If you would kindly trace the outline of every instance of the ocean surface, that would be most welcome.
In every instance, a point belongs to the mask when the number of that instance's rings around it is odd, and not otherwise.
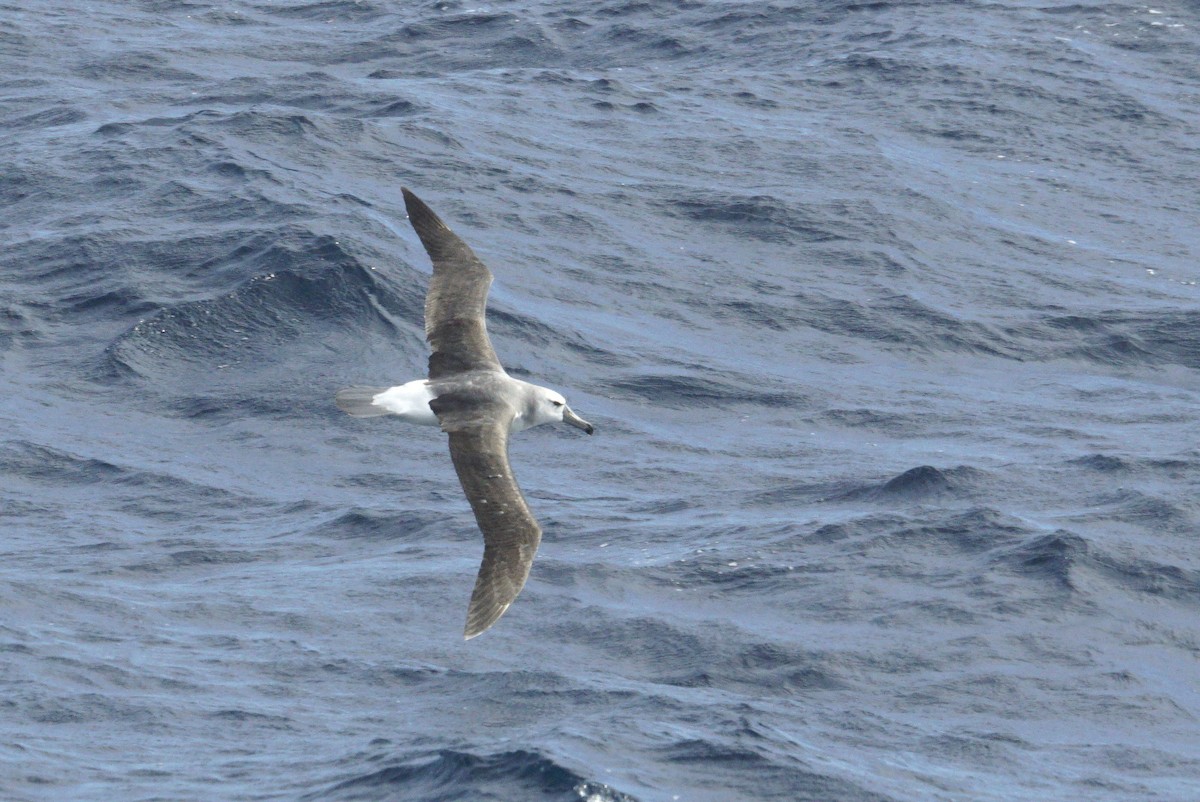
[[[9,0],[0,4],[0,791],[4,802],[282,800],[715,801],[1200,800],[1200,10],[1195,3],[536,0],[525,2]],[[332,397],[345,384],[399,384],[425,372],[422,306],[430,263],[405,218],[401,185],[421,195],[494,269],[489,331],[511,374],[560,389],[598,433],[544,426],[514,438],[511,461],[546,534],[526,590],[494,629],[466,643],[460,633],[483,546],[438,430],[340,414]]]

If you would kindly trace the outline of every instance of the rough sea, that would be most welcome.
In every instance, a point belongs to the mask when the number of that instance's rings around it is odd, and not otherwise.
[[[1200,10],[1194,2],[659,0],[334,1],[10,0],[0,3],[0,791],[3,802],[302,801],[874,802],[1200,800]],[[493,630],[466,643],[460,634],[483,545],[439,432],[386,419],[351,420],[332,404],[341,386],[406,382],[425,373],[422,307],[430,263],[405,218],[401,185],[423,197],[494,270],[489,331],[510,373],[561,390],[598,433],[543,426],[513,439],[511,461],[546,534],[526,590]]]

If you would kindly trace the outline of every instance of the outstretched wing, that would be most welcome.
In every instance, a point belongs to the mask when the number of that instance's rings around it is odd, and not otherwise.
[[[409,218],[432,261],[433,271],[426,298],[425,314],[426,336],[432,348],[429,364],[429,379],[435,379],[457,373],[478,369],[502,369],[487,333],[485,321],[487,297],[493,275],[467,245],[422,201],[406,188],[402,188]]]
[[[526,583],[541,537],[541,529],[525,501],[510,467],[507,452],[509,419],[449,432],[450,453],[458,476],[484,538],[485,546],[483,558],[469,606],[464,634],[468,640],[490,628],[511,605]]]

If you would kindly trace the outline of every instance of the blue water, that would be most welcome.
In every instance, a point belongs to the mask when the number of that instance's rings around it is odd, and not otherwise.
[[[1200,23],[1193,3],[685,1],[383,2],[36,0],[0,5],[0,792],[2,800],[664,800],[1200,800],[1200,194]],[[547,533],[526,590],[493,631],[464,644],[460,633],[482,546],[439,431],[342,416],[331,400],[342,385],[406,382],[425,370],[421,308],[430,265],[404,217],[401,184],[421,194],[493,267],[491,337],[510,372],[561,389],[598,434],[543,426],[513,440],[512,464]]]

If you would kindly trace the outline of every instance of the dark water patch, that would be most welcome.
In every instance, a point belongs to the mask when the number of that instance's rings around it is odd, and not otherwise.
[[[132,83],[153,84],[164,82],[195,83],[201,80],[200,75],[173,67],[169,59],[160,54],[143,51],[129,51],[116,55],[87,62],[75,70],[76,74],[89,79],[117,83],[128,82]]]
[[[1131,471],[1133,467],[1129,461],[1116,456],[1096,453],[1087,456],[1069,460],[1070,464],[1096,472],[1108,474],[1127,473]]]
[[[734,319],[743,324],[776,332],[784,332],[795,328],[801,317],[794,310],[774,304],[741,300],[734,300],[721,303],[720,316]]]
[[[1012,332],[1037,338],[1039,352],[1046,358],[1080,359],[1111,366],[1154,365],[1174,364],[1190,368],[1200,368],[1200,311],[1167,308],[1150,312],[1102,311],[1089,315],[1070,314],[1049,316],[1032,323],[1029,330]]]
[[[73,548],[82,552],[110,552],[123,551],[130,547],[110,541],[100,541],[93,543],[80,545]]]
[[[742,689],[751,694],[789,695],[844,690],[852,686],[820,658],[793,648],[771,643],[755,643],[740,645],[734,644],[723,649],[706,664],[678,674],[667,672],[656,679],[663,684],[693,688],[718,688],[728,690]]]
[[[0,300],[0,353],[7,351],[20,341],[27,340],[35,340],[42,335],[42,327],[32,313],[21,306],[8,304]]]
[[[1092,493],[1084,497],[1085,509],[1072,515],[1070,519],[1084,525],[1104,525],[1114,521],[1125,522],[1163,532],[1173,532],[1187,534],[1195,531],[1200,524],[1195,518],[1200,506],[1191,496],[1167,498],[1149,491],[1123,486],[1110,486],[1106,490]],[[1135,477],[1143,477],[1152,481],[1153,469],[1136,467],[1131,469],[1121,469],[1115,480],[1126,483],[1135,481]]]
[[[1024,543],[999,557],[1000,561],[1018,573],[1045,581],[1063,590],[1072,591],[1077,590],[1073,572],[1080,562],[1087,559],[1089,551],[1088,543],[1081,537],[1062,529],[1053,533],[1040,536]]]
[[[349,539],[390,540],[401,539],[410,540],[431,529],[444,531],[447,526],[446,515],[409,511],[398,513],[385,513],[369,510],[352,510],[309,530],[312,535],[338,540]]]
[[[769,195],[735,196],[711,194],[679,198],[664,206],[664,212],[700,223],[720,226],[730,234],[771,242],[822,242],[839,239],[842,235],[835,226],[818,224],[812,216],[799,213],[783,200]]]
[[[177,548],[184,543],[172,542],[152,551],[141,548],[134,551],[126,550],[123,554],[144,558],[134,562],[121,563],[121,571],[145,575],[179,577],[181,572],[185,574],[198,573],[204,575],[212,573],[223,573],[223,569],[233,568],[274,561],[279,557],[275,552],[262,549],[226,548],[224,543],[219,545],[199,542],[187,542],[187,548]],[[194,521],[199,520],[193,515],[187,520]]]
[[[678,626],[656,618],[639,617],[603,622],[597,621],[581,626],[579,621],[568,624],[550,624],[550,637],[579,645],[605,643],[609,658],[631,661],[647,668],[652,667],[656,675],[673,674],[689,674],[702,670],[710,661],[707,650],[711,645],[708,639],[693,631],[685,631]]]
[[[54,182],[56,177],[52,172],[27,166],[21,167],[13,165],[5,168],[0,186],[0,204],[6,207],[15,205],[29,198],[45,192],[45,187]]]
[[[255,726],[264,726],[270,729],[285,731],[291,731],[295,729],[292,719],[285,716],[267,714],[236,708],[227,708],[207,713],[207,718],[232,725],[251,724]]]
[[[359,680],[373,687],[430,688],[445,678],[448,673],[445,668],[435,665],[394,665],[389,662],[381,664],[373,660],[352,660],[341,657],[327,660],[321,664],[320,671],[327,675]]]
[[[6,22],[0,24],[0,45],[5,53],[20,59],[24,59],[30,57],[33,40],[29,37],[15,30],[13,26]],[[9,79],[3,81],[0,85],[7,89],[15,88],[23,83],[34,86],[38,83],[28,80],[22,81],[18,79]]]
[[[356,61],[382,59],[401,59],[410,66],[402,71],[390,66],[384,69],[403,72],[406,77],[478,69],[550,67],[563,63],[565,56],[560,43],[529,15],[475,10],[457,13],[451,8],[450,13],[426,15],[419,22],[407,22],[394,31],[368,42],[347,46],[336,58]]]
[[[108,123],[98,127],[94,133],[101,135],[106,138],[123,135],[140,128],[153,129],[183,130],[188,123],[195,123],[202,126],[224,119],[225,115],[213,109],[201,109],[201,110],[170,116],[163,116],[159,114],[144,117],[134,122],[120,122]]]
[[[360,333],[373,329],[393,334],[397,320],[421,321],[423,300],[417,287],[394,288],[331,237],[303,234],[287,236],[252,259],[257,268],[270,270],[243,283],[228,294],[211,299],[176,304],[143,321],[120,336],[106,351],[107,367],[115,375],[139,376],[148,379],[171,377],[176,391],[184,392],[197,377],[197,367],[210,374],[277,363],[286,358],[286,348],[307,336],[324,336],[332,330],[347,329]],[[248,257],[244,252],[235,252],[230,258],[241,261]]]
[[[969,466],[941,469],[926,465],[907,470],[880,483],[864,483],[859,480],[843,480],[808,483],[790,483],[759,494],[755,498],[756,502],[771,504],[806,504],[860,502],[868,501],[892,505],[899,503],[925,504],[933,502],[968,501],[976,497],[995,481],[987,472]]]
[[[969,466],[960,466],[950,469],[940,470],[930,465],[923,465],[908,470],[890,479],[880,486],[869,491],[866,496],[878,500],[890,501],[900,499],[911,501],[924,501],[971,498],[976,490],[992,485],[992,478],[985,472]]]
[[[1193,452],[1193,456],[1188,459],[1182,459],[1169,457],[1159,458],[1140,458],[1136,463],[1138,469],[1166,479],[1177,480],[1186,480],[1194,474],[1200,466],[1200,452]]]
[[[848,684],[833,663],[823,657],[791,645],[760,641],[749,633],[724,624],[685,628],[681,623],[643,616],[605,620],[583,627],[578,621],[570,625],[554,625],[552,637],[576,648],[597,649],[602,643],[603,661],[626,664],[624,670],[645,674],[657,683],[676,687],[738,689],[757,695],[782,695],[845,689]],[[707,577],[702,575],[697,583],[684,578],[682,584],[699,597],[708,595]]]
[[[531,698],[543,694],[555,694],[565,692],[575,687],[573,681],[561,674],[532,667],[528,669],[487,670],[482,674],[474,672],[450,672],[454,677],[464,682],[463,686],[470,693],[481,684],[488,686],[501,700],[520,695]],[[501,702],[499,706],[503,707],[505,703]]]
[[[874,546],[889,545],[907,552],[915,548],[943,553],[981,554],[992,552],[1012,545],[1028,535],[1028,527],[1005,513],[995,509],[981,507],[961,512],[951,511],[936,516],[934,521],[908,525],[875,541]]]
[[[83,122],[88,119],[87,114],[77,108],[59,105],[28,114],[0,121],[0,129],[10,129],[16,131],[25,129],[36,130],[72,125]]]
[[[679,499],[672,499],[664,501],[657,501],[635,504],[628,508],[631,513],[654,515],[666,515],[685,511],[697,508],[698,502]]]
[[[790,482],[756,494],[750,503],[754,505],[764,505],[796,507],[854,498],[866,492],[867,488],[861,481],[852,479],[827,479],[813,482]]]
[[[580,789],[604,788],[615,802],[627,802],[633,798],[591,781],[537,752],[518,750],[485,755],[453,750],[443,750],[432,755],[397,763],[339,782],[326,790],[303,797],[312,800],[323,799],[422,802],[433,802],[457,798],[465,788],[471,789],[470,798],[492,802],[509,802],[520,799],[557,800],[576,802],[581,798]]]
[[[1200,528],[1192,515],[1183,505],[1190,501],[1192,507],[1196,506],[1196,499],[1169,501],[1164,498],[1137,490],[1125,490],[1109,503],[1115,505],[1112,514],[1113,518],[1154,528],[1196,532]]]
[[[561,362],[565,351],[584,356],[589,362],[596,360],[611,364],[629,362],[591,342],[583,332],[572,327],[552,326],[539,320],[535,315],[498,307],[488,309],[487,315],[489,331],[495,331],[506,337],[517,338],[526,344],[525,358],[533,366],[527,369],[520,364],[514,363],[506,367],[515,375],[523,373],[540,374],[542,363],[556,364]]]
[[[869,341],[875,344],[889,344],[901,346],[906,349],[942,352],[947,349],[991,355],[1011,355],[1011,351],[993,331],[983,324],[961,318],[923,303],[907,295],[889,295],[866,304],[845,299],[813,297],[806,294],[797,297],[800,319],[818,330]]]
[[[704,47],[698,42],[687,38],[681,33],[664,35],[661,31],[625,23],[618,23],[606,28],[603,37],[606,50],[620,51],[639,54],[652,59],[681,59],[693,55]]]
[[[153,304],[137,297],[131,292],[123,290],[113,290],[99,294],[91,294],[64,299],[70,305],[71,311],[83,315],[92,315],[108,319],[117,316],[144,314],[154,309]]]
[[[622,82],[611,77],[602,77],[596,78],[576,73],[572,71],[554,70],[542,70],[532,77],[535,82],[559,86],[567,86],[581,89],[585,89],[597,94],[604,95],[619,94],[624,95],[629,92]]]
[[[764,109],[774,109],[779,107],[779,103],[769,98],[761,97],[750,91],[740,91],[733,94],[735,100],[748,106]]]
[[[125,470],[122,474],[111,481],[109,487],[122,499],[117,507],[123,512],[161,521],[195,521],[198,516],[211,519],[226,517],[235,520],[246,513],[276,507],[273,503],[256,497],[165,474],[141,470]]]
[[[411,101],[402,99],[375,99],[367,103],[367,109],[364,113],[367,117],[380,118],[403,117],[411,116],[419,111],[419,107]]]
[[[105,123],[95,129],[93,133],[97,136],[105,138],[114,138],[126,135],[135,129],[135,125],[131,123]]]
[[[4,268],[21,269],[26,275],[24,283],[28,289],[17,315],[28,324],[19,328],[25,336],[42,335],[58,342],[69,342],[91,347],[96,336],[87,324],[111,325],[122,319],[131,320],[154,309],[155,305],[146,296],[148,288],[143,284],[141,272],[147,261],[154,258],[155,247],[146,248],[143,243],[130,243],[122,250],[121,236],[97,235],[54,241],[28,241],[12,246],[0,261]]]
[[[156,400],[156,407],[171,416],[202,422],[206,420],[216,423],[228,421],[294,417],[303,410],[307,413],[328,405],[329,393],[303,394],[306,386],[303,382],[260,383],[248,388],[242,380],[219,376],[210,382],[202,382],[197,386],[183,386],[155,388],[166,397]],[[331,392],[336,388],[331,385],[323,389]]]
[[[909,470],[887,481],[878,491],[881,496],[925,499],[951,493],[953,489],[950,478],[946,474],[931,466],[923,465]]]
[[[54,698],[42,698],[27,702],[21,705],[23,715],[36,722],[44,724],[99,724],[147,727],[166,725],[168,717],[161,708],[115,697],[111,694],[97,692],[59,695]]]
[[[609,386],[622,397],[654,402],[658,406],[681,408],[716,407],[738,404],[758,405],[775,408],[784,408],[798,406],[804,401],[801,395],[787,390],[773,390],[762,388],[759,382],[742,384],[720,378],[689,375],[656,374],[630,377],[613,381]]]
[[[769,758],[746,746],[726,743],[713,738],[680,740],[669,746],[659,748],[660,759],[672,763],[690,766],[698,774],[713,776],[726,792],[743,799],[788,799],[797,802],[828,802],[833,799],[842,802],[894,802],[894,798],[878,794],[841,778],[815,772],[800,765],[800,761],[773,756]]]
[[[255,562],[260,559],[260,555],[246,552],[241,550],[231,550],[208,548],[202,549],[186,549],[169,553],[167,557],[172,565],[184,567],[242,564]]]
[[[798,569],[812,570],[805,564],[810,560],[802,557],[818,544],[836,545],[842,555],[853,555],[856,562],[865,559],[873,562],[882,556],[881,570],[913,573],[914,578],[926,572],[948,577],[964,570],[961,558],[965,555],[987,555],[1011,548],[1029,535],[1029,528],[1019,520],[999,510],[987,507],[961,509],[931,507],[909,515],[899,515],[892,513],[858,516],[853,520],[820,526],[810,533],[802,532],[773,544],[775,550],[794,549],[797,556],[791,561]]]
[[[1117,555],[1080,536],[1065,530],[1059,530],[1026,542],[1000,556],[1000,562],[1018,573],[1041,580],[1072,594],[1080,594],[1094,601],[1100,601],[1103,596],[1118,590],[1135,595],[1146,595],[1194,605],[1200,602],[1200,571],[1160,563],[1130,555]]]
[[[1,259],[9,270],[23,269],[27,283],[37,288],[47,297],[32,299],[32,305],[48,317],[57,317],[64,302],[73,313],[87,313],[90,309],[102,313],[132,313],[146,301],[139,297],[130,272],[151,263],[171,263],[173,250],[164,242],[130,241],[136,235],[133,231],[118,230],[75,235],[51,239],[32,239],[12,245]]]
[[[693,763],[736,763],[744,765],[748,768],[752,766],[760,766],[766,762],[764,757],[750,750],[729,747],[709,740],[689,739],[675,743],[664,749],[666,758],[674,762]]]
[[[265,79],[258,76],[237,76],[216,82],[208,83],[186,105],[192,108],[200,106],[203,110],[180,117],[179,123],[204,122],[254,130],[253,120],[287,120],[298,115],[293,110],[316,111],[333,111],[341,108],[348,98],[339,90],[339,80],[326,72],[315,69],[304,72]],[[241,110],[261,105],[268,108],[254,108],[249,114],[258,116],[235,117]],[[309,120],[308,130],[317,130],[316,124]]]
[[[326,0],[322,2],[314,2],[283,5],[269,4],[259,4],[257,9],[273,17],[314,21],[327,24],[336,20],[339,24],[348,22],[359,23],[371,22],[387,16],[390,10],[382,4],[365,0]]]
[[[221,195],[213,192],[210,188],[188,181],[168,180],[148,190],[148,199],[160,213],[170,216],[182,216],[190,218],[198,224],[240,224],[250,221],[284,223],[301,221],[308,215],[301,204],[279,201],[266,191],[256,189],[229,195]]]
[[[1105,574],[1131,592],[1183,602],[1194,608],[1200,603],[1200,571],[1143,559],[1130,558],[1126,559],[1101,560],[1100,564]]]
[[[212,7],[203,7],[196,3],[192,17],[202,20],[215,28],[220,27],[243,27],[249,29],[256,28],[259,24],[257,20],[248,16],[236,8],[224,9]],[[175,6],[170,10],[177,11],[179,7]]]
[[[249,142],[298,144],[315,135],[318,129],[313,120],[304,114],[262,110],[235,112],[213,123],[217,126]]]
[[[856,429],[860,428],[892,434],[900,434],[919,430],[921,425],[918,421],[918,415],[902,414],[887,410],[858,407],[853,408],[829,409],[819,415],[822,419],[839,426]]]
[[[777,297],[758,296],[755,301],[720,298],[707,302],[715,318],[776,332],[795,331],[807,328],[865,343],[873,349],[886,349],[909,353],[943,354],[948,350],[981,355],[1020,358],[1025,350],[1021,344],[1003,336],[987,324],[963,318],[905,295],[889,295],[866,302],[806,292],[794,295],[784,301]]]
[[[937,754],[942,755],[961,764],[989,766],[993,768],[1001,768],[1018,764],[1024,759],[1029,744],[1018,738],[990,733],[979,733],[967,731],[957,731],[926,737],[924,747]]]
[[[781,597],[795,590],[803,578],[803,571],[797,571],[804,561],[801,553],[780,553],[772,550],[766,553],[757,553],[734,560],[723,554],[704,554],[688,558],[656,573],[664,584],[685,588],[708,597],[747,598]]]
[[[24,441],[15,441],[0,445],[0,471],[27,480],[66,486],[110,482],[128,475],[127,470],[107,461],[84,457],[61,450]]]
[[[821,525],[809,533],[799,533],[794,540],[796,548],[802,548],[807,544],[833,544],[851,542],[866,537],[870,537],[900,528],[909,520],[907,517],[889,512],[863,515],[848,521]]]

